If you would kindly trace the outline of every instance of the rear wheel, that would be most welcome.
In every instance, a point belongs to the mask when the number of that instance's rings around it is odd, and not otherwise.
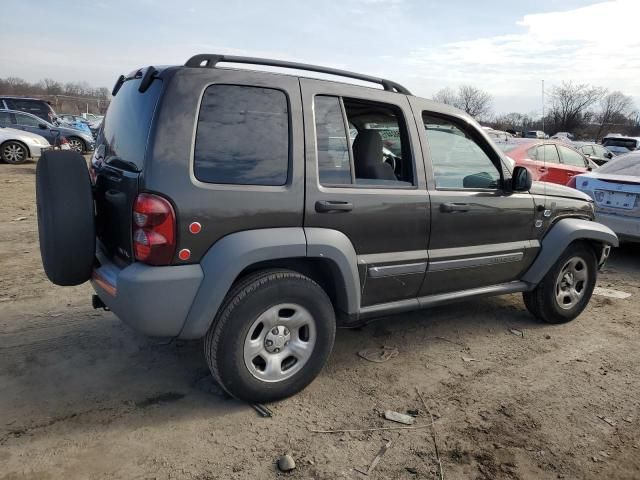
[[[86,149],[84,141],[82,139],[75,137],[68,137],[67,139],[69,143],[70,147],[71,150],[79,153],[83,153]]]
[[[230,394],[239,399],[264,402],[285,398],[298,392],[308,385],[320,372],[332,349],[335,335],[335,319],[332,304],[323,289],[311,279],[296,272],[285,270],[269,270],[253,274],[238,283],[227,296],[214,323],[207,334],[205,341],[205,353],[211,372],[218,383]]]
[[[3,144],[0,148],[0,158],[5,162],[11,164],[19,164],[23,163],[27,160],[28,156],[28,151],[24,145],[16,141],[8,141]]]
[[[563,323],[574,319],[586,308],[594,289],[597,277],[597,260],[593,251],[586,243],[574,243],[569,246],[536,288],[532,291],[523,294],[526,307],[534,316],[548,323]]]

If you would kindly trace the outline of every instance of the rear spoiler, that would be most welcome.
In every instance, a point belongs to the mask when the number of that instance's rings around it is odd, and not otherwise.
[[[128,80],[141,78],[142,79],[138,88],[139,93],[144,93],[149,87],[155,78],[157,78],[158,71],[153,65],[145,68],[133,71],[128,76],[120,75],[117,80],[112,90],[112,96],[116,96],[116,95],[124,83],[124,82]]]

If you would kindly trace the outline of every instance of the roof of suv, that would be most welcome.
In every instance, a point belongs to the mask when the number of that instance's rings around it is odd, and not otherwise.
[[[413,95],[407,88],[394,81],[382,78],[339,69],[310,64],[263,58],[216,54],[197,54],[188,59],[184,66],[188,68],[216,68],[218,63],[232,63],[250,65],[256,65],[315,72],[349,78],[381,85],[384,90],[409,95]],[[163,71],[170,67],[164,66],[158,67],[150,66],[145,68],[137,69],[126,75],[120,75],[111,94],[115,96],[124,81],[135,78],[142,78],[139,90],[143,93],[149,86],[155,77],[160,76]],[[268,72],[278,75],[283,75],[277,72]]]

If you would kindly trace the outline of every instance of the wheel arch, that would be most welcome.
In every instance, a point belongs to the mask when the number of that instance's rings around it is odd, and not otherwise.
[[[533,286],[538,284],[570,244],[580,241],[584,241],[593,248],[597,258],[603,254],[604,249],[608,246],[617,247],[619,243],[616,234],[608,227],[597,222],[575,218],[564,218],[556,222],[550,229],[542,240],[540,252],[533,263],[521,279]]]
[[[345,235],[335,230],[295,227],[243,231],[231,234],[216,242],[203,257],[201,264],[204,276],[179,337],[185,339],[195,339],[204,336],[214,320],[223,301],[232,286],[247,275],[259,270],[277,268],[289,269],[308,276],[319,284],[329,296],[339,317],[346,315],[357,315],[360,304],[360,288],[354,247]]]

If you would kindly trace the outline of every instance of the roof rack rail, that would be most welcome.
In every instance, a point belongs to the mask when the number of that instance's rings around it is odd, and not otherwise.
[[[390,80],[338,69],[331,68],[308,64],[278,60],[252,57],[216,54],[199,54],[190,58],[185,64],[186,67],[203,67],[214,68],[219,62],[270,66],[311,71],[345,77],[378,84],[382,85],[385,90],[404,94],[411,95],[410,91],[403,86]]]

